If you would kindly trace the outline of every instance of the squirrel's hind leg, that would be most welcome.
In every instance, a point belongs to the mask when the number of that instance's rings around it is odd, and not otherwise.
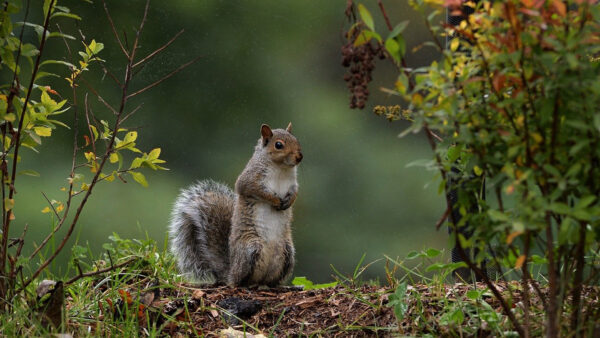
[[[252,243],[248,245],[237,245],[232,251],[230,255],[230,266],[227,284],[231,286],[245,286],[249,285],[260,255],[262,247],[259,243]]]

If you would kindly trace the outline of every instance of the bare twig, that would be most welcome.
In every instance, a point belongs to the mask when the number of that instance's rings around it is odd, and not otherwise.
[[[54,206],[47,196],[44,192],[41,192],[44,197],[53,211],[58,220],[60,221],[61,218]]]
[[[170,45],[184,32],[184,29],[182,29],[166,43],[166,44],[159,48],[154,51],[147,56],[142,59],[134,64],[133,66],[134,68],[140,65],[145,63],[168,47]]]
[[[124,117],[122,120],[123,123],[131,116],[137,112],[143,105],[143,103],[141,103],[134,109],[125,116]]]
[[[111,266],[107,268],[85,273],[82,272],[78,264],[78,266],[79,274],[73,277],[64,283],[67,285],[69,285],[82,278],[87,277],[93,276],[112,271],[127,265],[134,261],[140,259],[137,257],[133,257],[123,262],[116,265],[111,265]]]
[[[121,50],[127,58],[129,58],[129,54],[125,48],[119,37],[112,19],[109,12],[105,1],[103,0],[103,6],[108,20],[113,33],[118,44],[121,49]]]
[[[378,4],[381,12],[382,13],[387,26],[388,30],[392,31],[393,29],[386,11],[381,0],[378,0]]]
[[[198,61],[202,56],[199,56],[194,59],[182,65],[167,75],[163,77],[159,80],[135,92],[131,94],[129,94],[127,98],[130,98],[140,94],[153,87],[161,83],[174,75],[185,68]]]
[[[114,115],[118,114],[116,109],[111,106],[108,102],[103,99],[95,89],[95,88],[88,83],[83,76],[80,75],[79,77],[84,83],[89,90],[97,97],[99,101],[105,105]]]
[[[451,209],[448,205],[447,207],[443,214],[440,218],[436,223],[435,225],[436,231],[439,230],[441,226],[448,217],[451,211]]]

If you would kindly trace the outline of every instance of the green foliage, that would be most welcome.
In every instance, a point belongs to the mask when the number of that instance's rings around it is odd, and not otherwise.
[[[296,277],[291,281],[292,285],[298,286],[302,286],[303,290],[307,290],[320,289],[334,287],[337,285],[337,282],[326,283],[316,284],[309,280],[305,277]]]
[[[474,8],[475,13],[467,17],[456,27],[442,29],[436,22],[446,9],[460,15],[463,9],[460,4],[438,1],[410,1],[411,5],[422,14],[429,13],[425,19],[435,39],[432,45],[442,52],[442,59],[420,68],[399,67],[398,79],[393,89],[386,90],[407,102],[406,110],[377,107],[374,111],[392,121],[408,116],[413,123],[403,135],[424,131],[434,151],[434,164],[443,179],[439,187],[459,191],[457,207],[463,219],[454,226],[470,225],[471,238],[457,235],[455,242],[461,249],[476,249],[480,253],[470,259],[473,266],[489,260],[521,277],[526,284],[532,279],[533,265],[544,266],[539,270],[548,274],[551,290],[547,307],[548,335],[558,335],[558,313],[564,310],[571,315],[569,329],[579,333],[586,324],[582,316],[585,299],[581,295],[582,282],[598,285],[600,220],[600,117],[598,110],[600,104],[600,43],[600,7],[589,1],[483,1],[464,5]],[[396,44],[386,42],[382,45],[395,63],[402,57]],[[448,49],[442,49],[438,43],[439,33],[449,38]],[[374,25],[359,7],[362,22],[372,31]],[[507,313],[520,334],[524,334],[523,328],[515,317]],[[459,312],[452,312],[447,321],[458,323],[461,318]],[[561,301],[564,294],[573,296],[569,302]],[[534,261],[534,252],[545,256]],[[494,257],[487,256],[492,244]]]
[[[4,3],[0,18],[0,72],[8,82],[0,84],[0,169],[2,176],[3,214],[0,249],[0,313],[10,308],[12,299],[22,291],[26,291],[54,260],[66,245],[96,184],[102,181],[111,182],[117,178],[124,183],[128,175],[145,188],[149,184],[140,169],[167,170],[161,165],[166,162],[160,158],[161,148],[155,148],[146,153],[137,148],[138,132],[123,126],[123,122],[139,109],[129,109],[128,101],[131,97],[142,93],[163,81],[166,77],[131,94],[127,91],[134,76],[133,68],[143,65],[162,50],[156,50],[146,57],[135,57],[143,22],[133,40],[133,47],[128,51],[117,36],[116,40],[127,60],[123,78],[120,82],[111,70],[112,64],[98,57],[104,49],[104,44],[93,39],[88,43],[83,33],[76,49],[68,44],[75,37],[59,32],[51,32],[49,27],[57,27],[63,21],[82,21],[81,17],[66,7],[58,5],[56,0],[46,0],[42,3],[27,3],[25,9],[21,1],[10,0]],[[46,198],[48,204],[41,212],[50,214],[51,229],[27,257],[22,250],[27,239],[27,225],[22,224],[17,238],[10,225],[19,225],[14,209],[24,197],[15,194],[18,174],[39,176],[38,171],[30,169],[16,170],[23,156],[32,155],[19,151],[23,146],[39,153],[43,138],[51,138],[55,129],[60,126],[70,129],[73,135],[73,147],[70,172],[67,179],[67,187],[60,188],[64,197],[58,200]],[[113,79],[122,96],[116,103],[109,102],[86,76],[99,68]],[[61,60],[46,59],[44,51],[52,43],[63,44]],[[82,247],[74,247],[72,265],[81,274],[81,259],[86,252]],[[41,11],[44,15],[41,23],[31,22],[32,11]],[[54,88],[60,87],[61,77],[67,81],[70,90],[59,93]],[[57,116],[68,111],[74,117],[61,122]],[[27,37],[32,29],[38,41],[27,42]],[[57,233],[66,222],[68,231],[59,237]],[[10,18],[23,16],[23,22],[13,24]],[[187,63],[171,73],[169,77],[192,63]],[[88,96],[94,96],[98,101],[90,104]],[[32,259],[39,259],[39,265],[31,264]],[[113,25],[107,9],[108,22]],[[85,116],[85,127],[80,123]],[[147,11],[141,17],[146,18]]]
[[[398,321],[402,321],[408,308],[408,305],[406,299],[407,287],[407,283],[403,282],[397,286],[393,294],[390,295],[389,298],[388,306],[392,307],[395,315]]]

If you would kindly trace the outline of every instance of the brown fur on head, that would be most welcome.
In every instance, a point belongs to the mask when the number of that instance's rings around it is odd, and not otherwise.
[[[276,129],[272,130],[266,123],[261,126],[261,137],[262,147],[265,149],[271,160],[277,164],[289,167],[293,167],[299,164],[303,157],[300,144],[295,137],[291,134],[292,124],[290,122],[285,130],[283,129]]]

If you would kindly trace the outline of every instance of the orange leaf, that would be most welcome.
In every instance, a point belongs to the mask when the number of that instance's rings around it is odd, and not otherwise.
[[[534,3],[533,4],[533,0],[521,0],[521,2],[525,7],[530,8],[532,7]]]
[[[85,142],[85,146],[88,146],[90,143],[90,138],[86,135],[84,135]]]
[[[518,257],[516,261],[515,266],[516,269],[520,269],[523,265],[525,263],[526,257],[525,255],[522,255]]]
[[[515,238],[524,232],[522,231],[514,231],[507,236],[506,241],[507,244],[511,244],[514,239]]]
[[[46,91],[49,93],[56,95],[59,95],[57,94],[59,93],[54,90],[49,86],[45,86]]]
[[[566,7],[565,3],[561,0],[553,0],[552,4],[557,13],[562,17],[565,17],[566,15]]]
[[[121,289],[117,291],[119,292],[119,293],[124,302],[128,303],[126,304],[131,304],[133,301],[130,293],[127,291]]]

